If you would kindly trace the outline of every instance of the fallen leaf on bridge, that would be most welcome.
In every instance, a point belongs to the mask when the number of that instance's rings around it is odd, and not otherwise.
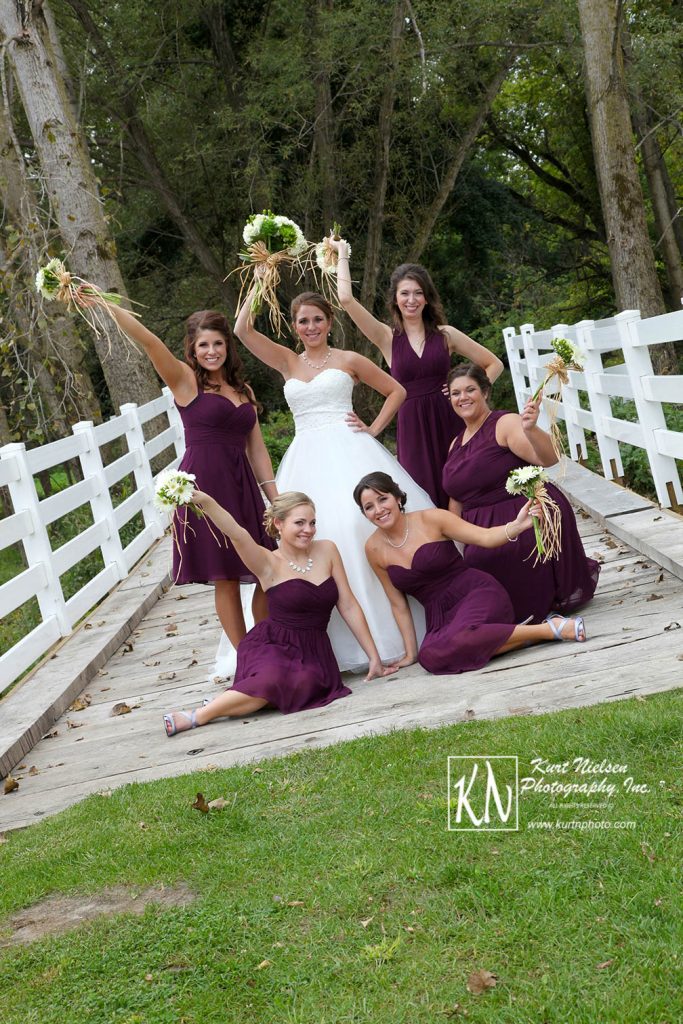
[[[110,715],[114,717],[119,716],[125,715],[131,713],[132,709],[127,703],[123,702],[119,702],[113,706]]]
[[[15,791],[19,788],[19,783],[12,775],[8,775],[4,781],[4,794],[7,795]]]

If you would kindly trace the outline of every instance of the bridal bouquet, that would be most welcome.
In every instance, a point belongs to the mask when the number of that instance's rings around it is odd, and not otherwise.
[[[546,377],[531,398],[535,402],[543,394],[544,390],[553,379],[557,377],[556,400],[560,399],[562,386],[569,382],[568,373],[569,369],[582,370],[584,365],[584,356],[578,347],[565,338],[554,338],[551,343],[555,354],[546,367]],[[557,426],[556,407],[551,405],[548,414],[550,425],[550,435],[554,451],[559,462],[565,453],[561,435]]]
[[[241,293],[253,282],[257,286],[251,305],[251,313],[258,314],[263,303],[267,306],[271,326],[279,337],[285,324],[277,299],[276,291],[280,280],[280,265],[287,264],[303,272],[302,258],[311,248],[298,225],[287,217],[273,214],[269,209],[260,214],[251,214],[243,230],[243,238],[247,249],[239,254],[244,266],[237,269],[241,276]]]
[[[172,538],[179,555],[178,577],[182,566],[182,553],[179,543],[174,512],[179,511],[178,520],[183,530],[183,541],[186,542],[188,529],[195,536],[195,532],[189,523],[187,513],[183,517],[179,510],[183,507],[188,508],[199,518],[204,520],[214,540],[221,546],[221,540],[216,534],[209,520],[202,509],[191,500],[196,486],[196,475],[180,470],[164,470],[157,476],[153,503],[158,510],[172,515],[171,526]],[[223,543],[227,548],[227,542],[223,536]]]
[[[561,512],[557,504],[547,491],[545,484],[549,476],[541,466],[525,466],[511,471],[506,482],[506,491],[512,495],[521,495],[529,499],[535,499],[541,507],[542,517],[533,516],[533,521],[536,543],[536,557],[534,565],[558,556],[561,552]]]
[[[337,275],[338,253],[330,244],[330,238],[333,237],[335,241],[346,241],[340,237],[341,226],[335,222],[329,234],[315,246],[313,252],[312,269],[320,281],[320,290],[332,304],[336,305],[337,296],[330,280]],[[351,247],[346,243],[348,247],[348,254],[351,255]]]
[[[107,327],[113,323],[120,335],[130,344],[133,344],[128,337],[121,329],[108,307],[108,302],[120,306],[123,296],[113,292],[105,292],[68,271],[64,263],[58,258],[53,258],[37,272],[35,282],[37,291],[48,301],[58,301],[63,303],[70,309],[75,309],[89,325],[97,337],[103,334],[107,336]],[[88,306],[83,306],[79,300],[80,295],[88,300]]]

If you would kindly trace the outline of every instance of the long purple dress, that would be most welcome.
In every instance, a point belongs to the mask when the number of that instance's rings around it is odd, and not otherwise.
[[[464,559],[467,565],[490,573],[504,586],[510,596],[518,623],[531,615],[534,622],[541,622],[551,610],[566,614],[588,602],[594,594],[600,570],[599,564],[586,556],[571,505],[557,487],[547,483],[547,490],[561,509],[561,553],[559,557],[535,565],[535,539],[533,529],[523,533],[516,542],[492,549],[471,545],[465,546]],[[498,526],[513,521],[526,499],[522,496],[512,496],[504,489],[510,470],[529,465],[506,447],[501,447],[496,440],[496,424],[506,411],[493,411],[466,444],[462,446],[462,433],[457,437],[443,471],[443,484],[447,493],[462,505],[462,519],[482,527]]]
[[[196,474],[197,487],[214,497],[249,532],[256,542],[272,550],[276,546],[263,527],[264,503],[246,455],[246,441],[256,422],[255,408],[249,403],[236,405],[226,397],[214,392],[199,392],[195,399],[186,406],[177,406],[184,425],[186,450],[178,468]],[[207,582],[226,579],[249,583],[257,582],[256,578],[244,565],[232,545],[225,541],[216,526],[211,527],[221,543],[212,536],[207,523],[182,507],[174,516],[177,541],[173,553],[173,578],[176,583]]]
[[[249,632],[238,645],[236,673],[232,688],[253,697],[264,699],[285,714],[323,706],[352,692],[343,684],[326,630],[331,613],[338,599],[338,590],[333,577],[328,577],[323,583],[316,585],[302,578],[286,580],[266,590],[269,615]]]
[[[389,565],[387,571],[392,582],[397,589],[416,598],[425,607],[427,631],[419,650],[418,661],[425,670],[433,674],[455,674],[480,668],[487,664],[496,651],[506,643],[515,628],[511,602],[503,587],[487,573],[467,567],[452,541],[444,540],[424,544],[415,551],[410,569],[397,565]]]
[[[422,356],[417,356],[404,331],[398,332],[393,335],[391,358],[391,375],[406,388],[407,398],[399,409],[397,419],[397,459],[410,475],[430,496],[437,507],[448,508],[448,497],[442,486],[442,473],[452,439],[463,426],[462,420],[457,416],[443,392],[450,366],[450,357],[442,334],[436,331],[426,336]]]

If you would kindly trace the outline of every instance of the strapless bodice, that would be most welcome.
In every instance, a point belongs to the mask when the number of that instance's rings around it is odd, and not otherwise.
[[[302,578],[291,578],[271,587],[266,591],[269,611],[268,620],[282,626],[299,630],[315,630],[324,631],[327,627],[331,613],[339,597],[335,579],[331,576],[318,585]]]
[[[352,393],[354,385],[353,378],[346,372],[337,368],[331,367],[323,370],[308,383],[292,377],[284,383],[284,395],[293,414],[297,435],[305,430],[318,429],[334,424],[344,424],[346,415],[352,411]]]
[[[394,564],[387,566],[388,575],[395,587],[404,593],[412,595],[426,607],[439,602],[448,594],[450,585],[465,569],[462,558],[453,542],[449,540],[441,540],[424,543],[415,551],[410,568]]]

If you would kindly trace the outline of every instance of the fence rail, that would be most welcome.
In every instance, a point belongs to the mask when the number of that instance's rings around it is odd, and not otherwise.
[[[133,403],[123,405],[118,416],[96,426],[90,421],[74,424],[71,436],[28,451],[23,443],[12,443],[0,448],[0,487],[7,487],[14,512],[0,521],[0,552],[17,543],[22,543],[26,568],[0,587],[0,619],[36,597],[42,621],[8,650],[0,652],[0,690],[5,689],[60,639],[70,634],[78,621],[126,576],[137,562],[165,530],[169,519],[153,505],[154,483],[152,460],[170,450],[172,455],[166,463],[175,468],[185,450],[182,424],[169,389],[164,388],[160,397],[140,407]],[[89,505],[94,523],[54,550],[47,527],[85,505]],[[77,459],[83,479],[41,499],[35,476]],[[105,567],[67,599],[60,578],[98,548]],[[111,489],[131,474],[136,489],[117,505],[113,503]],[[139,513],[144,525],[131,542],[124,546],[119,532]],[[126,452],[105,467],[101,449],[114,441],[128,448]],[[142,426],[158,416],[165,416],[169,425],[147,441]]]
[[[624,472],[619,444],[625,443],[643,449],[647,455],[659,503],[664,507],[679,509],[683,506],[683,490],[676,460],[683,460],[683,432],[668,428],[662,403],[683,406],[683,376],[658,376],[654,372],[648,346],[683,340],[683,310],[643,320],[638,310],[626,310],[609,319],[598,321],[584,320],[573,325],[557,324],[549,330],[536,331],[533,324],[522,325],[518,334],[513,326],[503,331],[516,398],[520,409],[545,379],[546,365],[554,354],[551,344],[553,338],[564,337],[577,344],[586,357],[583,371],[569,371],[569,382],[558,395],[551,384],[545,392],[544,404],[551,404],[557,417],[565,422],[570,456],[576,460],[587,457],[586,430],[595,434],[605,478],[620,480]],[[637,423],[614,415],[612,398],[633,401],[637,417]],[[542,411],[540,426],[548,426],[547,413]],[[603,362],[608,352],[611,358],[608,366]]]

